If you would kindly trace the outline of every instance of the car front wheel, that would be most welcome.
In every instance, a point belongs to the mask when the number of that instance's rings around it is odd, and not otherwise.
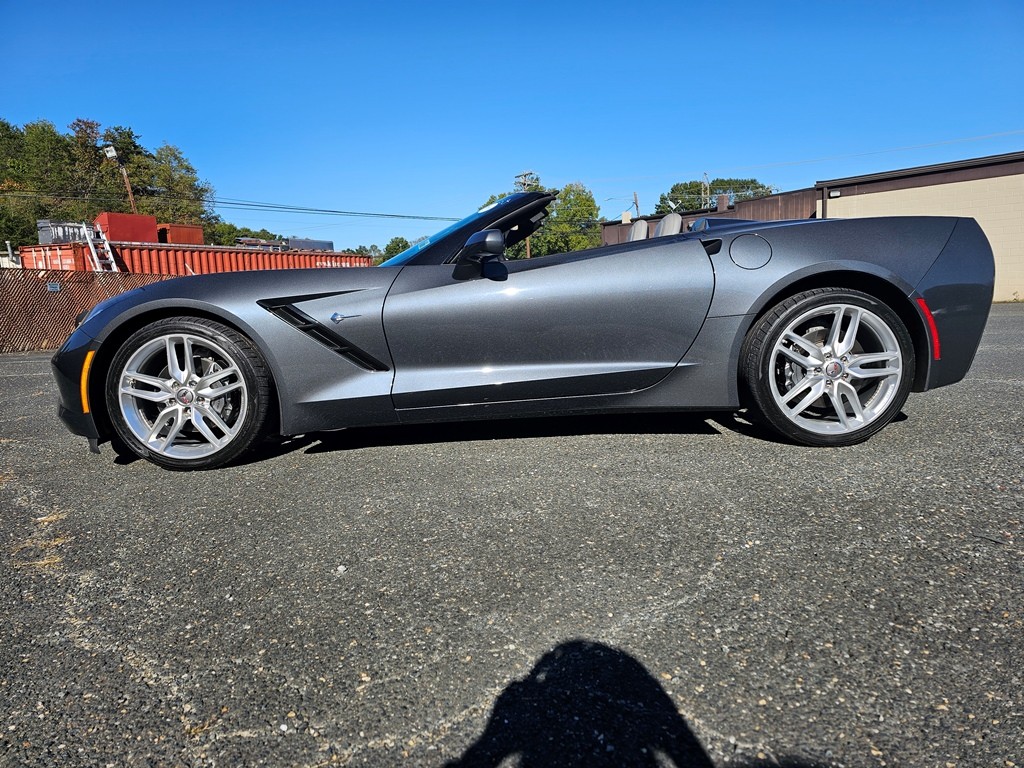
[[[211,469],[225,464],[249,449],[262,437],[267,418],[269,398],[269,375],[261,356],[249,340],[225,325],[203,318],[177,317],[156,321],[130,336],[115,355],[107,374],[107,407],[113,429],[132,452],[163,467],[178,470]]]
[[[914,376],[915,361],[912,340],[902,320],[890,307],[864,292],[835,288],[824,288],[802,292],[776,305],[755,324],[746,340],[741,361],[741,375],[755,410],[769,426],[795,442],[815,446],[844,446],[862,442],[888,424],[905,404]]]

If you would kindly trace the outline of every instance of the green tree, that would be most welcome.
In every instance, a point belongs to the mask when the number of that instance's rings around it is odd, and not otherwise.
[[[136,157],[149,154],[140,143],[140,138],[132,129],[122,126],[114,126],[105,130],[102,137],[103,145],[109,145],[114,147],[118,157],[122,163],[128,163]]]
[[[20,129],[5,120],[0,119],[0,179],[17,182],[22,180],[25,170],[23,158],[24,150],[24,134]]]
[[[666,214],[674,211],[678,212],[702,210],[705,206],[703,183],[700,179],[673,184],[668,192],[661,195],[654,214]],[[717,178],[710,181],[708,187],[710,200],[708,202],[709,207],[715,205],[714,199],[721,194],[728,194],[733,202],[767,196],[775,191],[772,187],[752,178],[745,179],[733,178]]]
[[[154,215],[161,222],[170,222],[187,224],[202,224],[204,216],[208,212],[206,199],[213,194],[212,186],[199,180],[196,171],[179,148],[165,143],[152,155],[137,156],[131,159],[128,170],[136,196],[139,213]]]
[[[112,144],[128,171],[140,212],[154,215],[161,221],[204,225],[214,229],[220,220],[209,206],[214,189],[200,178],[194,168],[178,147],[163,145],[154,154],[143,147],[138,136],[129,127],[117,126],[102,131],[99,122],[80,118],[69,125],[70,134],[62,134],[49,122],[42,120],[28,123],[20,128],[0,119],[0,242],[8,239],[17,245],[35,242],[37,218],[73,221],[90,221],[101,211],[128,212],[130,207],[118,163],[105,157],[100,145]]]
[[[31,183],[33,192],[51,197],[62,205],[71,191],[71,143],[67,137],[59,133],[51,122],[41,120],[25,125],[23,132],[23,145],[24,181]]]
[[[564,186],[549,209],[549,215],[542,228],[531,237],[531,255],[535,257],[558,253],[563,253],[597,247],[601,245],[601,236],[599,222],[599,208],[591,191],[581,183],[575,182]]]
[[[526,189],[518,182],[516,191],[538,191],[558,194],[549,207],[549,214],[542,227],[530,237],[530,257],[537,257],[601,246],[599,208],[591,191],[580,182],[568,183],[562,190],[544,187],[536,174],[531,174],[526,180]],[[526,258],[526,246],[524,242],[508,247],[506,257],[510,259]],[[490,196],[484,205],[488,205],[512,193],[507,192]]]
[[[36,218],[59,218],[72,213],[69,207],[69,187],[71,158],[69,142],[48,121],[35,121],[20,129],[4,121],[0,127],[0,235],[0,241],[9,240],[15,245],[36,241]]]
[[[35,216],[35,201],[25,183],[27,167],[25,162],[24,135],[22,130],[6,121],[0,119],[0,248],[5,240],[10,240],[15,245],[28,242],[35,242],[36,235]]]
[[[385,247],[383,253],[384,259],[388,259],[396,255],[409,248],[411,244],[405,237],[396,236],[389,241]]]
[[[282,236],[264,229],[256,230],[244,227],[240,227],[222,220],[220,216],[214,214],[206,217],[202,223],[204,231],[204,239],[207,244],[228,246],[235,245],[237,238],[248,237],[269,240],[282,240]]]
[[[98,122],[79,118],[68,125],[72,132],[69,143],[71,162],[71,190],[82,196],[88,195],[95,186],[100,171],[102,154],[97,145],[100,135]]]
[[[345,248],[342,252],[364,256],[368,256],[374,260],[374,263],[378,263],[384,260],[384,253],[375,243],[368,246],[362,245],[352,248]]]
[[[100,123],[80,118],[69,124],[73,134],[68,138],[70,158],[69,200],[66,210],[66,218],[78,221],[91,220],[99,210],[128,210],[124,187],[116,165],[107,161],[98,144],[100,137]]]

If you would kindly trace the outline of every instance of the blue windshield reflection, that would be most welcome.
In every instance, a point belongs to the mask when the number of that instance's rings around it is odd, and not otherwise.
[[[463,219],[454,223],[437,233],[416,243],[393,257],[381,263],[379,267],[391,267],[404,265],[430,245],[437,242],[458,229],[468,225],[480,218],[487,212],[511,199],[512,196],[507,196],[485,206],[479,210]]]

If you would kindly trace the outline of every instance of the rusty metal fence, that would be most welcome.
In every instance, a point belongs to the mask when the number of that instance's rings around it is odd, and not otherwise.
[[[13,269],[0,269],[0,353],[55,349],[59,347],[74,328],[74,320],[82,312],[104,299],[124,291],[169,278],[165,275],[46,270]]]

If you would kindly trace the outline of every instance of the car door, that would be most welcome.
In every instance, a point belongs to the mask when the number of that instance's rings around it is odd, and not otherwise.
[[[422,408],[612,394],[648,388],[666,376],[690,347],[710,307],[714,281],[710,260],[699,242],[676,240],[609,247],[532,259],[489,263],[483,271],[479,266],[411,265],[404,267],[389,291],[384,306],[384,327],[395,368],[392,396],[396,409]]]

